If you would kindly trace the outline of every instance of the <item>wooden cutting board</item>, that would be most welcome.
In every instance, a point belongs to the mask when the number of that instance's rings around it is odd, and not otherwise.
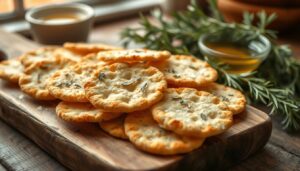
[[[17,129],[28,137],[43,149],[66,166],[73,170],[184,170],[223,170],[228,167],[243,160],[263,147],[269,139],[272,128],[271,121],[268,115],[248,105],[245,112],[234,117],[235,124],[229,130],[222,134],[215,137],[208,138],[202,147],[194,151],[184,155],[166,156],[151,155],[138,150],[130,143],[126,141],[113,138],[102,131],[97,124],[81,124],[67,123],[56,117],[55,112],[55,107],[58,101],[46,102],[37,101],[22,93],[17,86],[0,80],[0,118]],[[38,47],[39,46],[30,41],[13,34],[7,33],[0,30],[0,48],[4,50],[10,57],[17,56],[24,52]]]

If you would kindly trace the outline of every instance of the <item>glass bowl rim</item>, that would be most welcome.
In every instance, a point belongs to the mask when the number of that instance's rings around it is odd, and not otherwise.
[[[208,34],[201,35],[198,41],[198,45],[203,55],[207,54],[220,57],[232,58],[237,59],[238,57],[239,56],[233,55],[231,55],[217,51],[213,49],[212,49],[205,45],[205,40],[210,37],[212,36],[216,36],[212,33]],[[263,60],[266,58],[269,53],[271,49],[271,43],[269,39],[265,36],[264,35],[260,35],[256,38],[265,45],[265,47],[262,52],[256,52],[258,53],[255,57]]]

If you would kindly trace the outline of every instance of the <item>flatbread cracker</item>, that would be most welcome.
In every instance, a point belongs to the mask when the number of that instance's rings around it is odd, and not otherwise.
[[[165,60],[170,57],[171,54],[167,51],[158,51],[142,49],[128,49],[126,50],[119,50],[100,52],[98,54],[98,59],[107,62],[131,62],[150,61],[158,61]]]
[[[107,121],[103,121],[99,122],[99,126],[106,132],[114,137],[124,139],[128,139],[127,135],[125,134],[124,125],[124,121],[126,117],[126,114],[123,114],[123,115],[115,119],[114,119]]]
[[[19,82],[20,87],[22,91],[34,98],[40,100],[52,100],[56,99],[55,97],[51,95],[49,91],[46,87],[48,80],[53,74],[56,71],[70,64],[72,64],[72,62],[61,59],[58,59],[54,61],[41,61],[36,63],[25,69],[24,74],[20,77]]]
[[[56,71],[48,80],[47,87],[51,95],[61,100],[71,102],[88,102],[87,98],[85,96],[85,92],[83,86],[85,82],[83,81],[87,78],[82,73],[78,72],[71,67],[69,67],[64,69]]]
[[[163,97],[163,93],[167,86],[167,84],[162,73],[157,69],[153,67],[140,64],[134,64],[116,63],[111,65],[100,68],[93,76],[84,86],[87,97],[92,104],[97,107],[112,112],[131,112],[145,109],[149,107],[157,102]]]
[[[81,58],[80,63],[80,65],[93,66],[102,66],[107,65],[107,63],[98,59],[97,56],[97,54],[96,53],[92,53],[90,54],[89,54]]]
[[[203,137],[207,137],[222,133],[229,128],[232,124],[233,119],[232,116],[232,112],[228,108],[221,100],[209,93],[204,91],[198,91],[192,88],[169,88],[166,93],[163,100],[152,107],[152,112],[154,119],[158,122],[160,126],[168,130],[174,131],[178,134],[186,136]]]
[[[21,62],[24,66],[25,67],[29,67],[29,66],[38,62],[45,61],[53,61],[57,60],[55,58],[54,51],[58,48],[56,47],[44,47],[36,50],[31,51],[26,53],[20,57]]]
[[[77,103],[67,102],[61,101],[56,107],[56,112],[57,116],[66,121],[73,122],[98,122],[102,121],[109,120],[119,117],[122,113],[114,113],[104,112],[103,110],[95,108],[92,104],[88,103]]]
[[[169,84],[178,87],[190,87],[195,88],[208,84],[217,80],[218,74],[217,76],[217,71],[212,68],[208,63],[196,58],[192,56],[180,55],[172,55],[170,58],[165,61],[164,61],[153,63],[150,64],[156,67],[161,71],[163,72],[168,83]]]
[[[81,58],[85,55],[80,54],[64,48],[58,48],[53,52],[54,54],[54,56],[61,58],[65,58],[71,60],[75,62],[80,62],[81,60]]]
[[[24,68],[19,59],[8,59],[10,60],[1,61],[0,64],[0,78],[1,78],[14,83],[18,83],[20,77],[23,73]]]
[[[84,65],[80,63],[77,64],[57,71],[48,79],[47,88],[49,90],[50,94],[59,99],[70,102],[88,102],[88,99],[86,97],[84,88],[84,84],[90,79],[91,79],[93,72],[98,69],[101,65],[100,64],[96,65]]]
[[[64,43],[63,47],[74,52],[84,55],[86,55],[90,53],[96,53],[102,51],[115,50],[119,50],[124,48],[118,47],[117,47],[109,45],[97,43],[75,43],[67,42],[65,43]]]
[[[126,117],[125,122],[125,132],[129,139],[137,148],[150,153],[162,155],[171,155],[185,153],[192,151],[200,147],[204,143],[205,138],[198,138],[182,136],[176,134],[170,131],[161,128],[153,119],[150,110],[146,111],[141,111],[130,114]]]
[[[206,91],[216,96],[223,102],[224,102],[233,113],[234,114],[238,114],[245,110],[246,104],[246,99],[244,95],[241,92],[230,87],[225,86],[220,84],[214,83],[212,83],[208,85],[200,88],[197,90]]]

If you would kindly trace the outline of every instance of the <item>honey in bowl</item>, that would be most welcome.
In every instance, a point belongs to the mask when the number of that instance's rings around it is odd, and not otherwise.
[[[253,40],[247,43],[243,42],[243,43],[239,42],[229,41],[231,39],[225,39],[213,37],[214,35],[200,37],[199,44],[202,54],[215,64],[223,65],[227,73],[234,74],[244,74],[249,73],[257,69],[262,62],[267,56],[270,50],[270,43],[268,39],[262,36],[258,37],[257,40]]]

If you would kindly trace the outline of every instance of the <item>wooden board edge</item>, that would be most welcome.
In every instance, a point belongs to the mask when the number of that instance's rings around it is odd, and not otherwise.
[[[29,115],[24,111],[8,101],[4,98],[0,96],[0,117],[3,121],[12,126],[23,134],[29,138],[42,149],[55,158],[61,163],[67,167],[73,170],[92,170],[96,169],[100,170],[120,170],[122,169],[111,167],[107,162],[101,161],[95,156],[89,153],[88,153],[79,146],[68,140],[64,137],[60,135],[53,129],[48,127],[44,127],[44,124],[35,118]],[[26,129],[20,125],[26,125]],[[87,163],[81,165],[77,163]],[[63,153],[65,155],[59,155]],[[66,154],[69,157],[65,157]],[[43,130],[40,129],[43,128]]]
[[[215,141],[217,142],[211,144],[200,153],[197,154],[197,151],[185,157],[183,160],[179,161],[179,166],[192,166],[189,168],[180,168],[178,169],[199,170],[223,170],[228,168],[244,160],[259,150],[263,148],[271,137],[272,127],[272,123],[270,118],[264,122],[260,124],[255,127],[248,129],[236,135],[227,138],[225,142]],[[218,157],[213,156],[209,153],[214,153],[218,154]],[[257,132],[262,132],[262,134],[258,134],[254,134]],[[236,142],[242,142],[241,144],[237,144]],[[200,156],[206,156],[203,158]],[[200,162],[201,164],[196,165]]]
[[[216,137],[215,142],[213,137],[209,145],[196,151],[192,152],[179,161],[175,164],[165,170],[182,170],[197,171],[225,170],[229,168],[235,164],[239,163],[255,153],[264,147],[270,138],[272,130],[272,122],[269,116],[265,121],[261,123],[256,126],[241,132],[239,135],[235,135],[231,136],[225,141],[220,141],[220,139]],[[257,136],[256,132],[265,132],[258,136]],[[242,144],[238,144],[235,142],[243,142]],[[210,153],[218,154],[219,155],[214,155]]]

